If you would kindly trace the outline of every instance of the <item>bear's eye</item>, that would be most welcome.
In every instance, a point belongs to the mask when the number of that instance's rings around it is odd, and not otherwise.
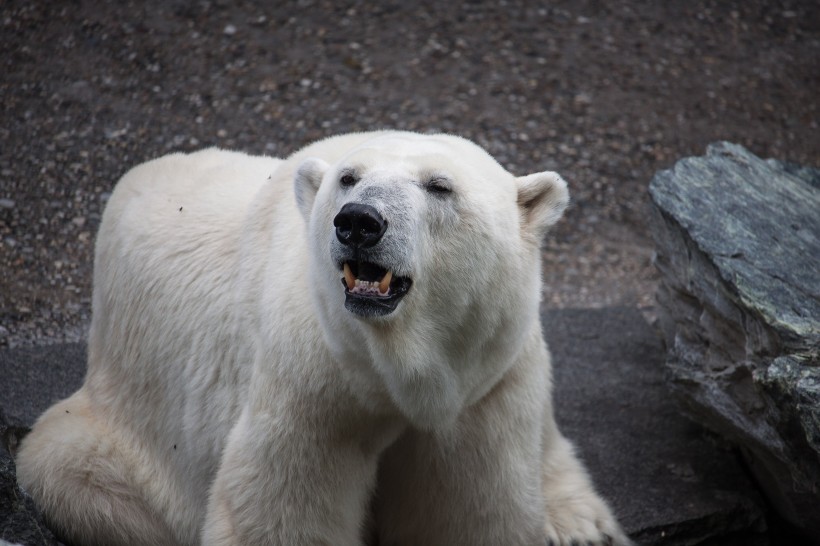
[[[452,188],[451,184],[448,179],[438,178],[431,179],[425,186],[425,189],[430,193],[440,195],[444,195],[452,193]]]
[[[354,175],[348,173],[341,176],[340,180],[340,184],[344,187],[350,187],[356,184],[357,180]]]

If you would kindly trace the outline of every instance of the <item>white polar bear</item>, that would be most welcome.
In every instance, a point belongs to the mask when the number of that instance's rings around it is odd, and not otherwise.
[[[23,443],[18,458],[19,478],[63,536],[77,544],[510,545],[628,542],[555,424],[550,393],[550,359],[539,325],[540,243],[547,227],[559,219],[569,199],[565,183],[552,171],[514,178],[478,146],[458,137],[396,132],[343,135],[320,141],[283,160],[211,149],[191,154],[174,154],[138,166],[121,179],[107,206],[97,240],[88,372],[81,390],[45,412]]]

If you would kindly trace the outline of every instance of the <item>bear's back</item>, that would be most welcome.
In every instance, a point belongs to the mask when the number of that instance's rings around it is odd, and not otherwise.
[[[94,272],[93,315],[89,338],[89,370],[84,388],[91,394],[91,400],[111,405],[102,412],[114,421],[127,419],[129,428],[149,446],[172,445],[184,467],[181,476],[192,472],[179,485],[207,484],[216,466],[227,433],[237,416],[243,389],[236,387],[249,382],[251,354],[240,354],[253,346],[236,321],[243,310],[236,304],[243,222],[255,197],[282,162],[278,159],[210,149],[190,154],[172,154],[137,166],[120,179],[107,205],[97,239]],[[288,183],[281,191],[282,206],[294,200]],[[192,498],[205,499],[206,491],[188,491]],[[230,381],[219,380],[220,375],[233,377]]]

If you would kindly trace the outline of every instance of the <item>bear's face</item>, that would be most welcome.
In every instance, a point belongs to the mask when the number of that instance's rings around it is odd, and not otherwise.
[[[381,370],[395,402],[418,424],[434,422],[483,390],[515,351],[537,316],[540,291],[540,242],[548,226],[560,217],[569,199],[565,183],[554,173],[539,173],[516,179],[477,145],[455,136],[385,133],[359,144],[331,164],[320,158],[306,159],[296,171],[295,186],[298,205],[308,224],[312,280],[325,335],[334,351],[341,359],[357,358],[364,350]],[[437,408],[430,398],[450,407]],[[489,344],[494,350],[475,354]],[[497,364],[476,362],[486,358]]]
[[[326,249],[324,269],[335,271],[336,283],[335,290],[344,295],[344,307],[362,319],[384,318],[394,314],[409,294],[421,291],[445,294],[446,301],[461,300],[470,294],[491,290],[494,284],[513,281],[503,274],[509,259],[517,261],[524,237],[518,191],[520,184],[483,150],[466,140],[446,135],[427,136],[410,133],[395,133],[375,138],[352,150],[333,166],[320,159],[308,159],[296,173],[297,196],[312,208],[302,207],[311,227],[313,242]],[[543,173],[548,183],[542,184],[555,199],[548,224],[557,220],[566,204],[566,191],[562,181],[552,173]],[[541,237],[545,226],[531,226],[530,236]]]
[[[393,138],[371,143],[350,153],[340,162],[328,169],[314,209],[316,222],[332,228],[325,233],[327,256],[340,281],[336,288],[344,292],[346,309],[362,319],[386,318],[396,312],[404,297],[421,290],[429,282],[447,283],[454,262],[442,263],[442,254],[464,237],[458,226],[462,223],[465,210],[458,175],[463,175],[441,150],[420,148],[419,143]]]

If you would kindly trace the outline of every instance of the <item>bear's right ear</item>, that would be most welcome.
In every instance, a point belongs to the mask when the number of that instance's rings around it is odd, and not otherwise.
[[[324,175],[330,166],[324,160],[317,158],[308,158],[301,163],[297,169],[294,176],[294,186],[297,205],[305,220],[309,220],[314,200],[322,181]]]

